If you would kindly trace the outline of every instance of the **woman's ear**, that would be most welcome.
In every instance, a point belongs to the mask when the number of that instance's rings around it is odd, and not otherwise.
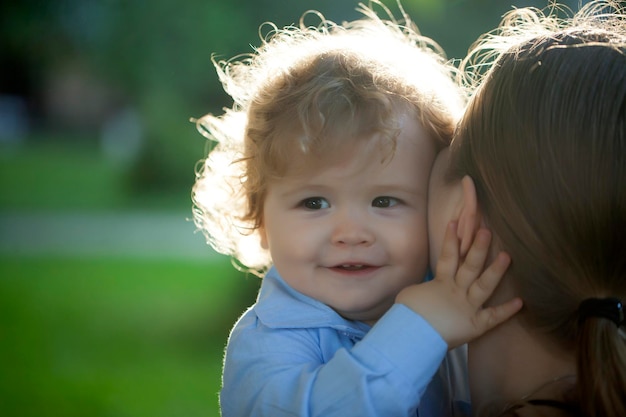
[[[462,205],[459,217],[457,231],[457,236],[461,242],[460,251],[460,256],[465,256],[467,253],[474,239],[476,233],[480,227],[481,217],[479,213],[475,186],[473,179],[467,175],[462,178],[462,190],[463,196],[462,201]]]

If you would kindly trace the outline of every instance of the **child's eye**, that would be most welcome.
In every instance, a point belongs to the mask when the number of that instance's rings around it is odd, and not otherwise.
[[[330,206],[329,202],[324,198],[320,197],[312,197],[310,198],[305,199],[299,204],[303,207],[309,210],[317,210],[329,208]]]
[[[372,206],[374,207],[385,208],[394,206],[398,204],[399,202],[396,198],[385,196],[379,196],[381,197],[376,197],[372,202]]]

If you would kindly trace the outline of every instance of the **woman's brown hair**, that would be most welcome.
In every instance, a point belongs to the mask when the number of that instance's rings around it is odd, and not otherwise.
[[[540,13],[511,14],[505,24],[513,32],[522,33],[525,25],[542,28],[500,55],[471,100],[451,146],[452,160],[450,176],[457,179],[467,174],[474,179],[479,203],[486,219],[503,250],[509,252],[513,261],[508,275],[526,304],[521,317],[529,327],[544,332],[562,349],[576,354],[577,372],[574,402],[584,416],[611,417],[626,416],[626,328],[601,317],[578,321],[578,306],[587,298],[615,297],[626,302],[626,34],[624,13],[616,4],[595,2],[567,21],[546,18]]]

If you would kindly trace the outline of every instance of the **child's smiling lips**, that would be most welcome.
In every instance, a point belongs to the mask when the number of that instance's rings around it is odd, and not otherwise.
[[[379,266],[362,263],[343,263],[328,268],[334,272],[347,273],[357,273],[372,272],[378,269]]]

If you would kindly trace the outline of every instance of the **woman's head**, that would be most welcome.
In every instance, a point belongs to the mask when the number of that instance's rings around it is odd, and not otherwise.
[[[625,412],[626,368],[626,341],[614,323],[602,319],[578,320],[578,307],[583,300],[590,298],[616,297],[626,301],[626,104],[626,17],[622,10],[612,15],[607,4],[594,4],[587,6],[571,20],[564,21],[527,9],[511,12],[500,27],[499,36],[491,35],[476,47],[474,54],[482,54],[489,46],[510,47],[499,55],[472,98],[452,142],[446,175],[448,183],[455,183],[465,176],[471,177],[481,218],[493,232],[497,245],[511,255],[512,264],[507,275],[507,285],[523,298],[525,307],[520,316],[520,322],[563,352],[577,352],[579,401],[587,415],[619,415]]]
[[[451,169],[448,175],[458,178],[468,174],[474,181],[478,200],[484,216],[506,250],[516,254],[509,274],[515,277],[524,299],[529,320],[555,335],[569,346],[573,346],[578,326],[572,314],[584,298],[615,295],[626,297],[626,241],[622,234],[626,227],[626,35],[613,31],[584,27],[563,30],[535,38],[514,47],[500,57],[469,105],[451,148]]]
[[[450,141],[463,104],[461,92],[453,80],[453,67],[447,63],[437,45],[417,32],[408,20],[404,26],[393,20],[382,20],[370,9],[362,8],[365,18],[340,25],[325,20],[317,27],[304,25],[279,29],[275,27],[254,54],[232,61],[215,63],[226,91],[234,98],[234,107],[219,118],[208,114],[198,123],[217,143],[200,170],[194,189],[195,217],[197,223],[218,251],[232,255],[247,267],[262,269],[270,263],[265,252],[254,258],[260,248],[256,232],[263,224],[263,205],[268,186],[273,180],[295,171],[330,165],[360,138],[380,134],[383,160],[393,155],[402,116],[417,119],[440,149]],[[223,200],[216,196],[218,189],[223,189]]]

